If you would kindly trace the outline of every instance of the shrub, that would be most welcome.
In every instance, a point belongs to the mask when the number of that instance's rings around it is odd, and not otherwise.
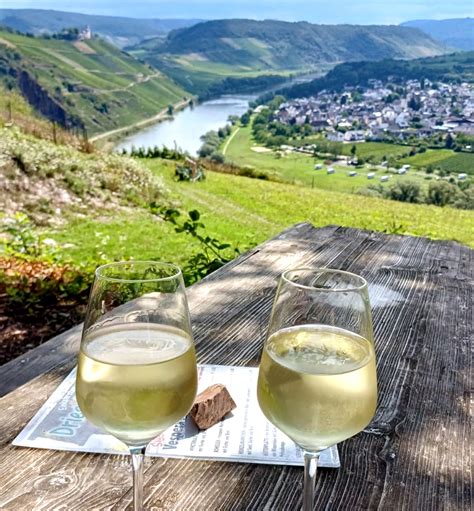
[[[398,181],[390,185],[385,192],[385,196],[390,199],[404,202],[415,203],[420,202],[421,196],[421,188],[418,182],[407,180],[405,181]]]
[[[0,291],[7,296],[9,307],[19,308],[28,314],[33,314],[37,306],[45,307],[69,300],[79,303],[86,303],[89,289],[93,274],[92,268],[86,263],[79,267],[60,262],[59,253],[57,246],[54,240],[45,239],[39,235],[30,219],[24,213],[18,212],[13,216],[4,218],[0,229],[3,234],[3,253],[0,257]]]
[[[41,307],[52,306],[61,301],[73,300],[83,304],[87,302],[88,292],[93,274],[92,268],[88,272],[83,268],[76,268],[69,265],[39,260],[27,260],[13,256],[14,257],[0,257],[0,290],[7,295],[10,306],[19,306],[29,314],[34,314],[34,309],[41,303]]]
[[[204,171],[202,167],[195,165],[187,164],[189,165],[178,165],[175,170],[175,174],[177,181],[188,181],[190,182],[201,181],[205,179]]]
[[[474,188],[472,186],[464,190],[459,191],[458,195],[453,204],[456,208],[474,210]]]
[[[439,180],[430,183],[428,189],[426,201],[429,204],[440,206],[444,206],[455,202],[459,194],[458,189],[454,185],[443,180]]]
[[[237,172],[238,175],[245,177],[255,178],[257,179],[268,180],[269,178],[268,174],[263,171],[259,170],[256,170],[254,166],[249,165],[245,165],[245,166],[239,168]]]
[[[210,159],[215,162],[220,163],[224,163],[225,161],[225,157],[221,152],[215,151],[210,155]]]
[[[369,197],[383,198],[385,194],[385,190],[383,186],[381,185],[370,185],[366,187],[359,190],[357,194],[362,195]]]

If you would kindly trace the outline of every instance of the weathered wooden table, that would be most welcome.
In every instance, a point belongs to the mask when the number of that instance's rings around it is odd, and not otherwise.
[[[257,247],[188,290],[199,362],[257,366],[278,276],[286,268],[305,265],[334,267],[361,274],[369,281],[374,320],[380,396],[376,418],[364,432],[340,445],[341,469],[321,469],[318,474],[315,509],[337,510],[376,509],[431,510],[472,509],[471,476],[471,445],[469,413],[470,339],[472,332],[472,300],[473,251],[455,242],[436,242],[421,238],[396,236],[335,227],[317,229],[302,223]],[[0,368],[0,391],[5,395],[0,401],[0,509],[22,510],[56,510],[131,509],[131,475],[127,457],[97,455],[11,447],[12,440],[74,365],[81,329],[76,328]],[[294,510],[301,506],[303,468],[148,458],[145,476],[146,507],[152,510]]]

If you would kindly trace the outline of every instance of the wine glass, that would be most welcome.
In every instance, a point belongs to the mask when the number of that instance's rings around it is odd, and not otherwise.
[[[197,387],[197,368],[189,314],[181,270],[176,265],[147,261],[130,261],[109,264],[97,268],[87,308],[78,360],[76,387],[77,402],[84,415],[92,422],[126,444],[131,454],[133,470],[133,487],[134,511],[141,510],[143,505],[143,463],[147,444],[189,412],[195,398]]]
[[[281,276],[274,301],[270,322],[260,364],[257,393],[259,404],[267,419],[282,431],[304,450],[304,483],[303,510],[313,510],[314,490],[318,458],[321,451],[358,433],[371,421],[376,409],[377,387],[372,325],[367,284],[364,279],[354,274],[338,270],[301,268],[287,271]]]

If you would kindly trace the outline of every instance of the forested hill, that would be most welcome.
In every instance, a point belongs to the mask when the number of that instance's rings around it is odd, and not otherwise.
[[[461,19],[429,20],[415,20],[406,22],[401,24],[403,26],[417,28],[428,34],[436,40],[450,47],[468,51],[474,50],[474,18],[463,18]]]
[[[191,27],[170,32],[164,43],[154,50],[160,53],[180,55],[192,54],[201,59],[228,64],[252,66],[257,69],[307,68],[326,63],[360,60],[376,60],[386,58],[412,58],[437,55],[447,52],[445,47],[417,29],[397,26],[316,25],[305,22],[294,23],[268,20],[263,21],[232,19],[203,22]]]
[[[0,82],[8,88],[20,91],[34,108],[49,119],[68,128],[86,128],[89,134],[95,134],[122,127],[153,116],[172,104],[182,101],[189,94],[156,69],[135,59],[99,38],[81,41],[77,39],[47,39],[39,37],[28,37],[0,29]]]
[[[323,90],[330,90],[337,91],[342,89],[346,86],[366,86],[371,79],[386,81],[389,76],[397,80],[418,79],[424,78],[434,81],[463,81],[474,82],[474,52],[461,52],[442,56],[410,60],[401,60],[387,59],[376,62],[352,62],[338,65],[323,77],[306,83],[299,84],[287,89],[283,93],[287,98],[305,97],[314,95]]]
[[[189,26],[200,21],[192,19],[140,19],[110,16],[91,15],[53,10],[33,9],[0,9],[0,24],[24,33],[31,33],[35,35],[55,33],[72,27],[81,28],[89,26],[94,33],[120,47],[137,43],[148,37],[164,36],[171,30]]]

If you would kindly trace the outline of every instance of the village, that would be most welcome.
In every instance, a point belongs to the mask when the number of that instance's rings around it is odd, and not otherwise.
[[[471,85],[464,83],[459,84],[435,83],[425,80],[409,80],[402,84],[392,84],[389,77],[387,85],[378,80],[369,80],[369,88],[345,87],[342,93],[337,94],[323,91],[313,97],[295,99],[281,104],[274,118],[284,124],[309,124],[316,130],[324,132],[328,140],[335,142],[394,141],[403,141],[414,138],[422,140],[440,134],[450,133],[454,137],[460,133],[470,136],[474,135],[474,91]]]

